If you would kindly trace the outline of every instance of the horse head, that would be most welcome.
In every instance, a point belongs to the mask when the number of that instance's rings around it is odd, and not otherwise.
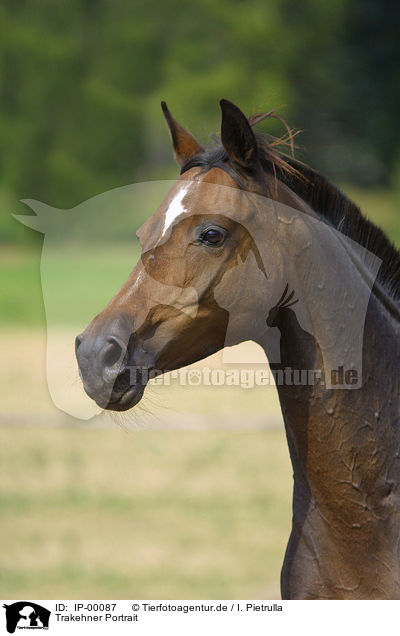
[[[268,185],[258,155],[257,142],[249,121],[238,108],[226,100],[222,100],[221,148],[211,152],[211,159],[194,137],[175,121],[164,103],[163,110],[171,136],[175,157],[181,167],[181,174],[159,207],[138,231],[142,252],[140,260],[124,284],[105,308],[76,339],[76,354],[85,390],[101,407],[114,410],[125,410],[135,405],[141,398],[149,375],[176,369],[201,359],[229,345],[253,338],[266,327],[265,317],[280,294],[283,273],[280,265],[279,244],[275,239],[276,214],[260,214],[260,199],[265,206]],[[271,240],[261,248],[257,240],[262,232],[263,238],[269,233]]]

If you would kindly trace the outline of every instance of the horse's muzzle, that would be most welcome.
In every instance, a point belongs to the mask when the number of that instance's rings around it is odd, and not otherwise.
[[[119,337],[115,335],[105,335],[99,334],[94,337],[89,333],[84,332],[76,337],[75,344],[75,351],[81,379],[86,392],[101,408],[118,411],[123,411],[131,408],[140,401],[145,387],[144,374],[140,372],[140,367],[128,365],[129,358],[128,345]]]

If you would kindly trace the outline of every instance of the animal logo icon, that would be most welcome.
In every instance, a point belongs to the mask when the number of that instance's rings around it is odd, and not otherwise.
[[[20,601],[9,605],[5,604],[3,606],[6,611],[6,626],[8,633],[14,634],[16,628],[31,629],[48,629],[51,611],[31,601]]]

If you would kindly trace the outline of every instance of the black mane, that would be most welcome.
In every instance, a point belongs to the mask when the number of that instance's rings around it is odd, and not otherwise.
[[[264,170],[273,175],[305,201],[314,211],[335,228],[373,253],[382,261],[376,280],[385,288],[393,300],[398,303],[400,299],[400,253],[382,230],[371,221],[363,216],[359,208],[325,177],[304,164],[292,158],[284,157],[269,146],[265,136],[257,135],[259,159]],[[229,173],[242,188],[241,172],[231,163],[224,147],[220,144],[215,147],[207,149],[199,155],[192,158],[184,164],[181,170],[181,174],[193,167],[201,167],[205,172],[217,166]]]

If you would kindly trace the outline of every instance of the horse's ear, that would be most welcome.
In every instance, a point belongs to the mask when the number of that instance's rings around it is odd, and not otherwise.
[[[180,125],[172,116],[165,102],[162,100],[161,105],[164,115],[170,134],[173,145],[175,158],[181,166],[192,157],[204,151],[202,147],[193,136]]]
[[[222,112],[221,135],[221,141],[230,159],[245,167],[250,167],[257,163],[257,142],[253,131],[246,117],[240,109],[231,102],[225,99],[220,99],[220,105]]]

